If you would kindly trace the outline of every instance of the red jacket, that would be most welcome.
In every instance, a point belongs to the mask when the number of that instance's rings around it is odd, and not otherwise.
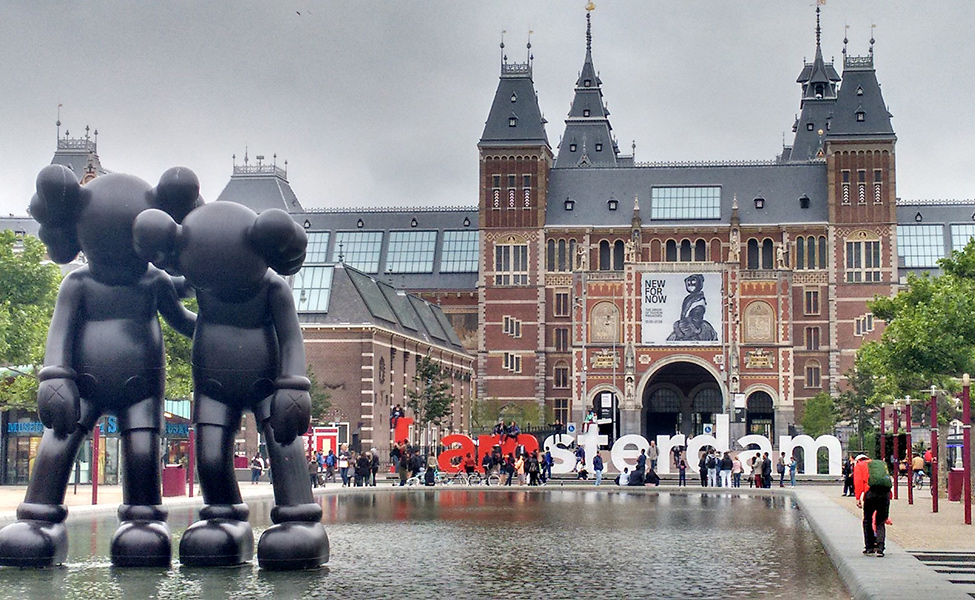
[[[868,465],[871,459],[863,459],[856,461],[854,466],[853,473],[854,493],[857,501],[862,501],[862,496],[869,488],[868,482],[869,478]]]

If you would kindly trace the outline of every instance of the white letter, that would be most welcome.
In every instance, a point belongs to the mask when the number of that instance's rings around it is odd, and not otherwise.
[[[588,431],[579,435],[576,442],[583,447],[585,451],[586,469],[591,472],[593,469],[593,458],[598,451],[600,445],[608,444],[608,435],[599,435],[597,427],[590,427]]]
[[[774,456],[771,441],[764,436],[753,434],[749,434],[738,439],[738,444],[744,447],[751,445],[759,445],[759,450],[744,450],[738,453],[738,457],[744,468],[746,473],[751,473],[751,465],[750,461],[752,457],[767,452],[771,458]]]
[[[670,466],[672,451],[675,446],[684,446],[686,442],[685,434],[678,434],[674,436],[662,435],[657,435],[657,445],[659,454],[657,474],[667,474],[671,473]]]
[[[828,452],[828,474],[832,476],[841,475],[842,447],[840,441],[833,435],[822,435],[814,440],[809,435],[800,435],[793,439],[789,436],[780,436],[780,451],[785,452],[787,457],[791,457],[795,448],[803,448],[803,474],[818,474],[818,448],[826,448]]]
[[[563,474],[570,473],[575,463],[575,457],[573,452],[566,448],[573,442],[573,436],[566,434],[549,436],[545,440],[542,447],[543,453],[546,448],[551,452],[553,460],[552,471],[553,474]]]
[[[620,437],[613,445],[611,451],[611,461],[616,470],[622,474],[624,467],[629,467],[632,471],[640,454],[640,450],[649,450],[649,442],[642,436],[635,434],[629,434]],[[627,446],[634,446],[635,450],[629,450]],[[632,458],[632,463],[626,461]]]

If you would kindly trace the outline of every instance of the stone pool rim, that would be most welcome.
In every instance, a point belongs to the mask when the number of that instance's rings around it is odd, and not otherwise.
[[[911,600],[930,598],[942,600],[972,600],[962,586],[953,584],[897,545],[888,540],[886,556],[882,558],[862,556],[862,532],[860,519],[826,496],[824,491],[833,492],[832,488],[805,487],[760,489],[750,488],[648,487],[619,487],[610,483],[598,487],[588,483],[572,481],[537,487],[524,486],[422,487],[408,488],[391,485],[357,488],[327,488],[314,490],[316,497],[347,494],[408,493],[455,490],[500,492],[557,493],[562,490],[617,494],[661,494],[748,496],[762,497],[781,496],[793,499],[827,554],[845,587],[855,600]],[[117,512],[117,506],[109,504],[69,506],[68,521]],[[164,505],[171,509],[203,505],[202,496],[165,498]],[[272,489],[269,487],[244,493],[244,501],[273,501]],[[17,519],[12,511],[0,513],[0,526]]]

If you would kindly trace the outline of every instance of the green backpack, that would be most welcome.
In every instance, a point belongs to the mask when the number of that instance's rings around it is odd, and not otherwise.
[[[872,488],[877,487],[888,489],[892,488],[892,480],[885,463],[880,460],[870,460],[868,464],[868,486]]]

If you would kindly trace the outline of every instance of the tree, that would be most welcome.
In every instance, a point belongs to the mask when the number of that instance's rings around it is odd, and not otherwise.
[[[417,361],[416,373],[414,377],[415,389],[409,391],[407,405],[414,413],[416,423],[423,428],[430,424],[440,426],[445,418],[451,414],[453,398],[449,393],[450,385],[444,378],[440,365],[436,363],[428,356],[424,356]]]
[[[971,240],[966,247],[937,262],[944,272],[938,276],[908,274],[908,287],[891,298],[878,297],[868,303],[868,307],[876,317],[887,322],[880,342],[867,342],[858,352],[858,364],[863,366],[867,374],[877,377],[883,392],[899,399],[907,394],[918,395],[933,384],[942,388],[949,387],[951,381],[965,372],[975,372],[975,261],[975,240]]]
[[[827,434],[832,434],[835,428],[838,416],[833,400],[827,392],[821,392],[805,402],[804,413],[801,424],[805,433],[813,438]]]
[[[37,372],[42,364],[47,334],[56,299],[61,273],[57,265],[45,260],[45,247],[40,240],[31,236],[20,238],[12,231],[1,231],[0,236],[0,368],[0,411],[15,408],[36,409]]]
[[[854,369],[846,374],[848,386],[835,400],[835,404],[839,418],[848,422],[853,426],[855,435],[858,442],[856,449],[861,451],[867,447],[866,442],[867,435],[873,428],[873,416],[876,412],[876,399],[874,378],[855,367]]]
[[[311,383],[310,393],[312,405],[311,414],[312,421],[322,423],[328,421],[328,413],[332,406],[330,399],[331,395],[318,381],[313,369],[310,365],[307,368],[307,375]]]
[[[193,390],[192,365],[192,340],[171,328],[164,320],[160,319],[166,351],[166,385],[165,394],[167,398],[180,400],[189,399]],[[183,299],[183,303],[190,311],[198,312],[198,306],[195,298]]]

